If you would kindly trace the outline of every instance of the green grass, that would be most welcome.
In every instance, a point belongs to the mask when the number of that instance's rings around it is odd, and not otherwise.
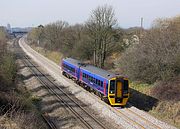
[[[151,88],[154,86],[146,83],[134,82],[130,82],[130,88],[134,89],[138,91],[147,95],[151,95],[150,92],[151,92]]]

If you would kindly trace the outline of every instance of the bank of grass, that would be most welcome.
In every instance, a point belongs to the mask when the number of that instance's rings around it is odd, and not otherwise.
[[[130,82],[130,88],[131,88],[140,92],[147,95],[151,95],[151,90],[153,86],[153,85],[148,84],[146,83],[134,82]]]
[[[54,51],[46,50],[41,47],[38,47],[32,44],[31,46],[34,50],[43,55],[54,62],[59,65],[61,60],[63,57],[63,56],[60,52]]]
[[[180,101],[172,99],[173,100],[167,100],[167,98],[160,98],[156,96],[154,92],[159,90],[159,87],[157,90],[157,84],[149,84],[137,82],[131,82],[130,84],[130,88],[132,89],[130,94],[131,97],[129,101],[139,108],[146,111],[153,116],[169,124],[173,125],[178,128],[180,128]],[[158,96],[163,96],[163,94],[165,94],[166,91],[161,91]],[[172,96],[174,97],[174,95],[172,95],[172,93],[167,94],[166,92],[167,96]],[[165,85],[161,85],[160,87],[164,87],[167,91],[168,89],[169,88],[165,88]],[[176,88],[179,86],[175,86],[176,90],[178,91],[180,90]],[[171,83],[173,85],[177,85],[179,84],[175,84]],[[173,89],[171,86],[171,90]],[[177,94],[178,93],[174,93],[175,94]]]
[[[42,129],[46,129],[46,126],[42,120],[40,113],[37,109],[35,105],[37,105],[40,103],[40,99],[36,97],[31,95],[31,94],[23,85],[21,76],[17,73],[18,69],[19,69],[15,62],[16,62],[15,56],[12,55],[14,54],[8,53],[2,53],[0,56],[0,63],[1,61],[0,68],[0,128],[23,129],[21,128],[28,129],[37,129],[35,128]]]
[[[165,122],[175,126],[178,128],[180,128],[180,101],[176,102],[172,101],[160,101],[157,106],[153,108],[153,109],[149,111],[149,113],[159,119],[163,120]]]

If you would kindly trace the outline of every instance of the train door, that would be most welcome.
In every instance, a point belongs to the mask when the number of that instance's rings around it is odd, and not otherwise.
[[[121,80],[116,80],[116,84],[115,93],[116,91],[115,96],[115,103],[121,103],[123,95],[123,85]]]
[[[76,74],[77,80],[80,80],[82,75],[82,73],[80,69],[80,67],[78,67],[76,71],[77,73]]]
[[[118,98],[122,97],[122,83],[119,81],[117,81],[116,86],[116,97]]]

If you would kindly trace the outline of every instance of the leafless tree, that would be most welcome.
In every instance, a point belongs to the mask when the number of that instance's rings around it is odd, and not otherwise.
[[[7,37],[7,32],[6,32],[4,27],[0,27],[0,56],[4,55],[2,54],[6,52],[6,47],[7,43],[6,45]]]
[[[90,36],[93,40],[92,44],[93,46],[93,58],[94,65],[96,65],[100,67],[103,67],[104,65],[104,61],[105,61],[108,48],[111,46],[113,39],[113,28],[117,23],[117,21],[115,17],[115,14],[112,7],[111,6],[103,5],[105,6],[100,6],[93,10],[91,15],[89,19],[86,24],[86,26],[88,30]]]
[[[68,27],[68,23],[64,21],[57,21],[57,22],[46,25],[44,29],[45,37],[46,41],[47,40],[48,48],[49,46],[51,50],[57,48],[61,48],[63,35],[62,34],[62,30],[67,27]]]

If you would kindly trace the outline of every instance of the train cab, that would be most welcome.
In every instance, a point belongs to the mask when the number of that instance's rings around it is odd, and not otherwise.
[[[111,105],[118,106],[125,106],[128,100],[129,96],[129,89],[128,91],[129,87],[128,80],[127,78],[119,77],[113,77],[115,78],[111,78],[109,81],[108,92],[108,99]]]

